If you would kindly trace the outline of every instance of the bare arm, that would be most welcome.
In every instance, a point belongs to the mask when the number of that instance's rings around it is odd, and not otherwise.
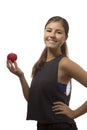
[[[29,91],[29,87],[24,75],[23,73],[21,76],[22,77],[19,77],[22,88],[23,92],[23,94],[26,100],[28,101]]]
[[[53,110],[55,114],[62,114],[66,115],[71,118],[74,119],[86,113],[87,111],[87,100],[86,102],[76,109],[74,110],[70,109],[67,105],[62,102],[55,102],[53,107],[52,108],[52,112]]]
[[[29,87],[24,75],[23,71],[19,68],[16,62],[12,63],[11,61],[7,60],[7,67],[9,70],[11,72],[17,76],[18,76],[22,87],[23,93],[24,96],[27,101],[28,99],[29,91]]]
[[[86,87],[87,87],[87,71],[86,71],[80,66],[79,65],[68,58],[63,58],[60,65],[60,69],[69,77],[70,77],[70,80],[72,78],[76,80],[80,83]]]
[[[60,69],[63,74],[64,74],[61,79],[60,81],[66,81],[65,76],[66,78],[67,76],[69,80],[66,80],[68,81],[72,78],[73,78],[86,87],[87,87],[87,73],[84,69],[74,62],[67,58],[63,58],[60,63]],[[82,115],[87,112],[87,101],[75,110],[70,109],[67,105],[61,102],[55,102],[53,108],[52,106],[52,110],[53,110],[55,114],[64,114],[74,119],[75,118],[76,118]]]

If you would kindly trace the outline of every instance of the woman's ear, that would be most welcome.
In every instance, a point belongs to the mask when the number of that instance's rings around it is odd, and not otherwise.
[[[66,37],[66,41],[68,38],[68,34]]]

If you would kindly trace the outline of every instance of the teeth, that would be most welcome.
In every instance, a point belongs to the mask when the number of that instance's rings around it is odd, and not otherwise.
[[[53,40],[48,41],[52,43],[55,42],[57,42]]]
[[[49,39],[49,42],[55,42],[57,41],[53,39]]]

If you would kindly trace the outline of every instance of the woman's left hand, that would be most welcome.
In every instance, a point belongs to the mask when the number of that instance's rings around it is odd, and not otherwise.
[[[54,102],[53,104],[55,105],[52,107],[52,111],[56,114],[63,114],[73,119],[74,119],[74,110],[71,110],[69,107],[69,106],[62,102]]]

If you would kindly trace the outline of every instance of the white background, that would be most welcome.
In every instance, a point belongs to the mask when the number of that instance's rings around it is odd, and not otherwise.
[[[70,28],[69,35],[67,42],[68,45],[70,58],[76,62],[86,70],[87,70],[87,57],[86,59],[87,51],[87,14],[86,16],[87,9],[86,0],[32,0],[0,0],[0,129],[5,130],[36,130],[36,122],[32,121],[26,121],[27,103],[24,98],[22,94],[22,91],[20,83],[18,78],[14,75],[10,73],[6,67],[6,57],[8,53],[12,52],[17,53],[18,57],[17,63],[24,72],[27,80],[30,85],[31,79],[31,72],[33,64],[36,62],[40,55],[44,47],[43,36],[44,28],[45,24],[50,17],[58,15],[63,17],[66,18],[69,23]],[[87,101],[87,89],[77,82],[73,80],[73,85],[71,98],[70,105],[71,108],[74,109],[81,105],[86,99]],[[77,125],[79,130],[86,130],[87,115],[86,114],[76,119]]]

